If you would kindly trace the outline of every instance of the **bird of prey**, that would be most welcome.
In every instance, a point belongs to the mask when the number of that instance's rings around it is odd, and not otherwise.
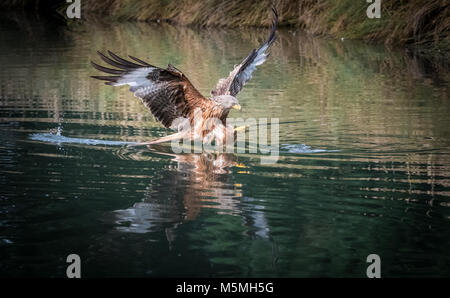
[[[124,59],[108,50],[109,57],[103,53],[98,52],[101,59],[114,68],[108,68],[91,62],[92,66],[98,70],[110,74],[106,76],[92,76],[93,78],[106,81],[105,84],[113,86],[130,85],[130,91],[134,93],[160,122],[167,128],[178,130],[177,133],[144,143],[139,145],[150,145],[185,138],[192,140],[200,139],[203,143],[214,141],[225,144],[228,137],[236,138],[236,130],[225,122],[231,108],[241,110],[236,96],[251,77],[257,66],[265,62],[268,56],[267,51],[277,38],[275,32],[277,27],[278,17],[276,9],[272,8],[273,16],[271,31],[269,37],[258,49],[254,49],[244,60],[231,71],[228,77],[220,79],[208,99],[202,95],[191,83],[185,74],[170,64],[165,69],[154,66],[133,56],[129,56],[130,60]]]

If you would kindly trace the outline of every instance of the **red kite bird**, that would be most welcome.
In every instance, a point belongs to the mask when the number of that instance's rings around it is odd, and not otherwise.
[[[170,64],[166,69],[159,68],[132,56],[128,57],[134,61],[124,59],[109,51],[110,58],[98,51],[101,60],[117,69],[107,68],[92,62],[93,68],[112,75],[106,76],[91,76],[96,79],[108,81],[104,84],[115,86],[128,85],[135,96],[140,98],[144,104],[158,120],[167,128],[176,129],[180,132],[149,142],[137,145],[150,145],[183,138],[187,136],[186,131],[191,139],[201,138],[204,143],[213,139],[224,144],[227,135],[231,132],[235,138],[235,131],[233,127],[226,124],[226,119],[231,108],[241,109],[236,96],[251,77],[257,66],[265,62],[268,56],[266,52],[276,39],[275,31],[277,27],[278,15],[276,10],[272,8],[274,17],[270,34],[266,42],[257,49],[253,50],[243,61],[232,70],[227,78],[220,79],[209,98],[204,97],[191,83],[187,77],[179,70]],[[183,125],[190,125],[194,130],[182,130]],[[218,119],[215,123],[207,125],[208,119]]]

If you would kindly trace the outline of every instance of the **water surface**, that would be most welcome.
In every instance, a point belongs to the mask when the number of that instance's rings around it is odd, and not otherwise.
[[[65,276],[67,255],[77,253],[82,258],[82,277],[114,276],[253,277],[365,277],[367,256],[376,252],[382,259],[382,276],[398,277],[419,276],[450,276],[450,134],[449,69],[447,64],[416,57],[413,53],[355,42],[313,38],[295,30],[282,29],[269,60],[258,69],[238,97],[243,108],[241,112],[232,111],[231,117],[280,118],[280,156],[277,164],[260,164],[260,154],[174,154],[167,145],[148,148],[127,148],[127,143],[142,142],[168,133],[126,88],[112,88],[88,77],[97,73],[88,62],[97,59],[96,51],[109,49],[124,56],[133,55],[160,67],[172,63],[184,72],[203,94],[208,95],[218,79],[224,76],[267,36],[267,29],[226,30],[202,29],[146,24],[83,24],[70,30],[35,20],[9,18],[2,20],[0,31],[0,208],[0,276]]]

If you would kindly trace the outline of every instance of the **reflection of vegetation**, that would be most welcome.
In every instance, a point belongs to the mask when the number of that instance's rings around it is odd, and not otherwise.
[[[352,139],[359,148],[381,151],[399,146],[402,150],[448,146],[445,136],[448,132],[448,105],[444,104],[448,97],[449,69],[447,65],[423,60],[414,55],[353,42],[340,42],[320,40],[291,31],[279,30],[279,40],[271,51],[271,57],[257,72],[239,97],[244,108],[239,117],[281,117],[281,143],[308,141],[308,145],[315,147],[329,146],[344,149],[351,144],[347,140]],[[9,54],[2,57],[4,65],[15,65],[13,69],[3,68],[1,97],[5,108],[23,112],[23,119],[55,122],[92,123],[103,125],[118,125],[124,128],[122,139],[128,138],[128,127],[139,128],[131,141],[142,141],[166,133],[142,104],[131,95],[127,88],[111,88],[88,78],[95,73],[88,61],[97,59],[96,50],[112,49],[122,55],[132,54],[161,67],[171,63],[185,72],[203,94],[208,95],[219,78],[224,76],[266,36],[267,30],[261,29],[240,32],[230,29],[210,29],[200,30],[184,27],[175,27],[165,24],[123,23],[113,27],[99,24],[90,24],[87,32],[83,26],[75,32],[66,32],[66,38],[61,40],[41,34],[37,35],[27,26],[27,35],[11,33],[14,38],[3,35],[0,52]],[[16,47],[24,49],[38,47],[61,48],[62,51],[31,52],[27,55],[16,54]],[[47,112],[44,119],[30,116],[35,110]],[[8,117],[5,111],[0,117]],[[405,139],[399,144],[399,136]]]
[[[407,107],[438,112],[442,110],[440,102],[448,97],[449,68],[445,64],[431,63],[415,56],[357,43],[320,40],[281,29],[279,40],[271,52],[271,58],[255,73],[255,77],[239,96],[244,106],[243,117],[276,117],[286,115],[284,121],[297,121],[298,112],[303,111],[301,117],[311,123],[319,118],[321,122],[320,128],[329,133],[331,145],[341,137],[337,124],[358,127],[361,134],[357,136],[365,144],[376,142],[380,132],[409,134],[424,137],[439,137],[438,129],[431,124],[439,119],[409,119],[410,111]],[[5,62],[27,66],[4,70],[10,74],[2,80],[2,97],[11,98],[17,89],[21,89],[24,97],[7,103],[20,109],[45,109],[58,118],[60,111],[66,111],[65,121],[71,121],[68,111],[74,112],[72,121],[95,119],[103,121],[121,121],[125,125],[151,128],[157,126],[152,117],[139,101],[134,99],[127,89],[106,87],[88,77],[96,72],[89,66],[89,60],[97,59],[96,50],[112,49],[122,55],[131,54],[163,67],[169,62],[182,69],[203,94],[207,95],[219,78],[224,76],[266,36],[266,29],[239,32],[229,29],[214,29],[202,30],[166,25],[132,24],[124,23],[114,27],[97,24],[94,31],[91,23],[88,28],[80,28],[75,32],[67,32],[64,40],[43,36],[33,38],[13,33],[16,42],[12,46],[27,48],[47,46],[63,48],[63,52],[48,52],[41,56],[37,52],[26,55],[16,55],[6,34],[0,48],[1,52],[11,52],[8,57],[4,56]],[[281,137],[298,138],[303,132],[294,130]],[[267,105],[261,106],[261,98],[265,98]],[[39,102],[28,100],[35,96]],[[390,123],[380,128],[379,123]],[[390,141],[386,139],[380,145]]]

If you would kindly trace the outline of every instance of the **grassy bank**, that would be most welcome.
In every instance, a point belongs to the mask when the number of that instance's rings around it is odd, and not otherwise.
[[[274,1],[280,15],[280,26],[293,26],[314,34],[329,35],[338,38],[349,38],[380,42],[390,45],[417,45],[423,51],[433,51],[437,54],[447,55],[450,51],[450,5],[448,0],[381,1],[381,19],[369,19],[366,14],[366,9],[370,4],[363,0],[345,0],[337,1],[315,0],[261,0],[257,1],[249,0],[210,0],[206,1],[186,0],[82,0],[82,17],[87,19],[97,17],[110,21],[141,21],[150,22],[165,21],[183,25],[220,26],[234,27],[239,26],[270,26],[270,7]],[[47,5],[37,0],[6,0],[0,6],[18,7],[23,6],[29,7]],[[59,0],[49,1],[53,4]]]

